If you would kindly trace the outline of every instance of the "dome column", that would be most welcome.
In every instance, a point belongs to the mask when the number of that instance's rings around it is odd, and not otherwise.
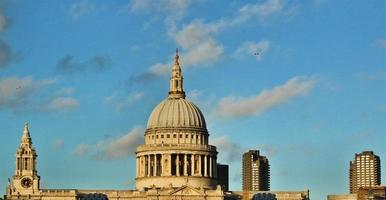
[[[147,155],[147,175],[149,178],[151,174],[150,170],[151,172],[151,162],[150,155]]]
[[[184,154],[184,176],[187,176],[188,175],[187,170],[187,161],[188,163],[187,158],[187,154]]]
[[[176,154],[176,175],[179,176],[180,176],[180,164],[179,161],[180,163],[179,158],[179,154]]]
[[[198,170],[199,176],[202,176],[202,156],[200,155],[198,155],[198,159],[199,157],[198,162]]]
[[[212,156],[209,156],[209,176],[212,177],[213,177],[212,166]]]
[[[204,176],[207,177],[208,176],[207,171],[207,155],[205,155],[204,158]]]
[[[194,174],[194,164],[195,166],[194,161],[194,154],[191,154],[191,173],[192,177]]]
[[[152,155],[154,156],[154,160],[153,163],[154,161],[153,168],[153,176],[157,176],[157,154]]]

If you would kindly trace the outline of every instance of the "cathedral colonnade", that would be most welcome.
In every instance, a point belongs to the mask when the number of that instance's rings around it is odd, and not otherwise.
[[[208,154],[197,153],[197,154],[187,153],[159,153],[149,154],[149,153],[137,155],[136,160],[136,177],[139,178],[143,177],[166,176],[197,176],[204,177],[217,178],[216,156]]]

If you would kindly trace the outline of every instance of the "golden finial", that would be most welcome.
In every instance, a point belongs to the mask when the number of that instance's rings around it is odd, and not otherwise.
[[[178,48],[176,48],[175,62],[175,65],[179,65],[179,61]]]

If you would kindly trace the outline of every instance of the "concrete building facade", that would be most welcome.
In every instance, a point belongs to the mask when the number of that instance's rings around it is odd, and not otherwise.
[[[243,183],[242,187],[243,191],[270,191],[270,166],[267,157],[261,156],[259,150],[251,150],[243,154],[242,161],[242,179],[243,177],[242,183]]]
[[[362,153],[356,154],[353,161],[350,161],[349,176],[350,181],[349,182],[350,193],[357,193],[360,187],[373,187],[381,184],[381,165],[379,156],[375,155],[372,151],[363,151]]]

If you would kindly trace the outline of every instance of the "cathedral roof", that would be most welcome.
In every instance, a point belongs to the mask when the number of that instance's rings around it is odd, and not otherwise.
[[[169,95],[167,99],[163,101],[157,106],[153,110],[148,120],[147,129],[166,128],[190,128],[201,129],[206,132],[206,125],[204,117],[201,111],[196,105],[189,101],[185,99],[185,93],[183,89],[183,80],[182,71],[179,62],[178,50],[177,48],[176,53],[174,66],[172,68],[172,74],[170,80],[170,86]]]
[[[206,125],[204,117],[202,113],[196,105],[189,101],[183,98],[176,99],[167,99],[161,102],[152,112],[148,121],[147,127],[148,129],[155,128],[193,128],[206,129]]]

